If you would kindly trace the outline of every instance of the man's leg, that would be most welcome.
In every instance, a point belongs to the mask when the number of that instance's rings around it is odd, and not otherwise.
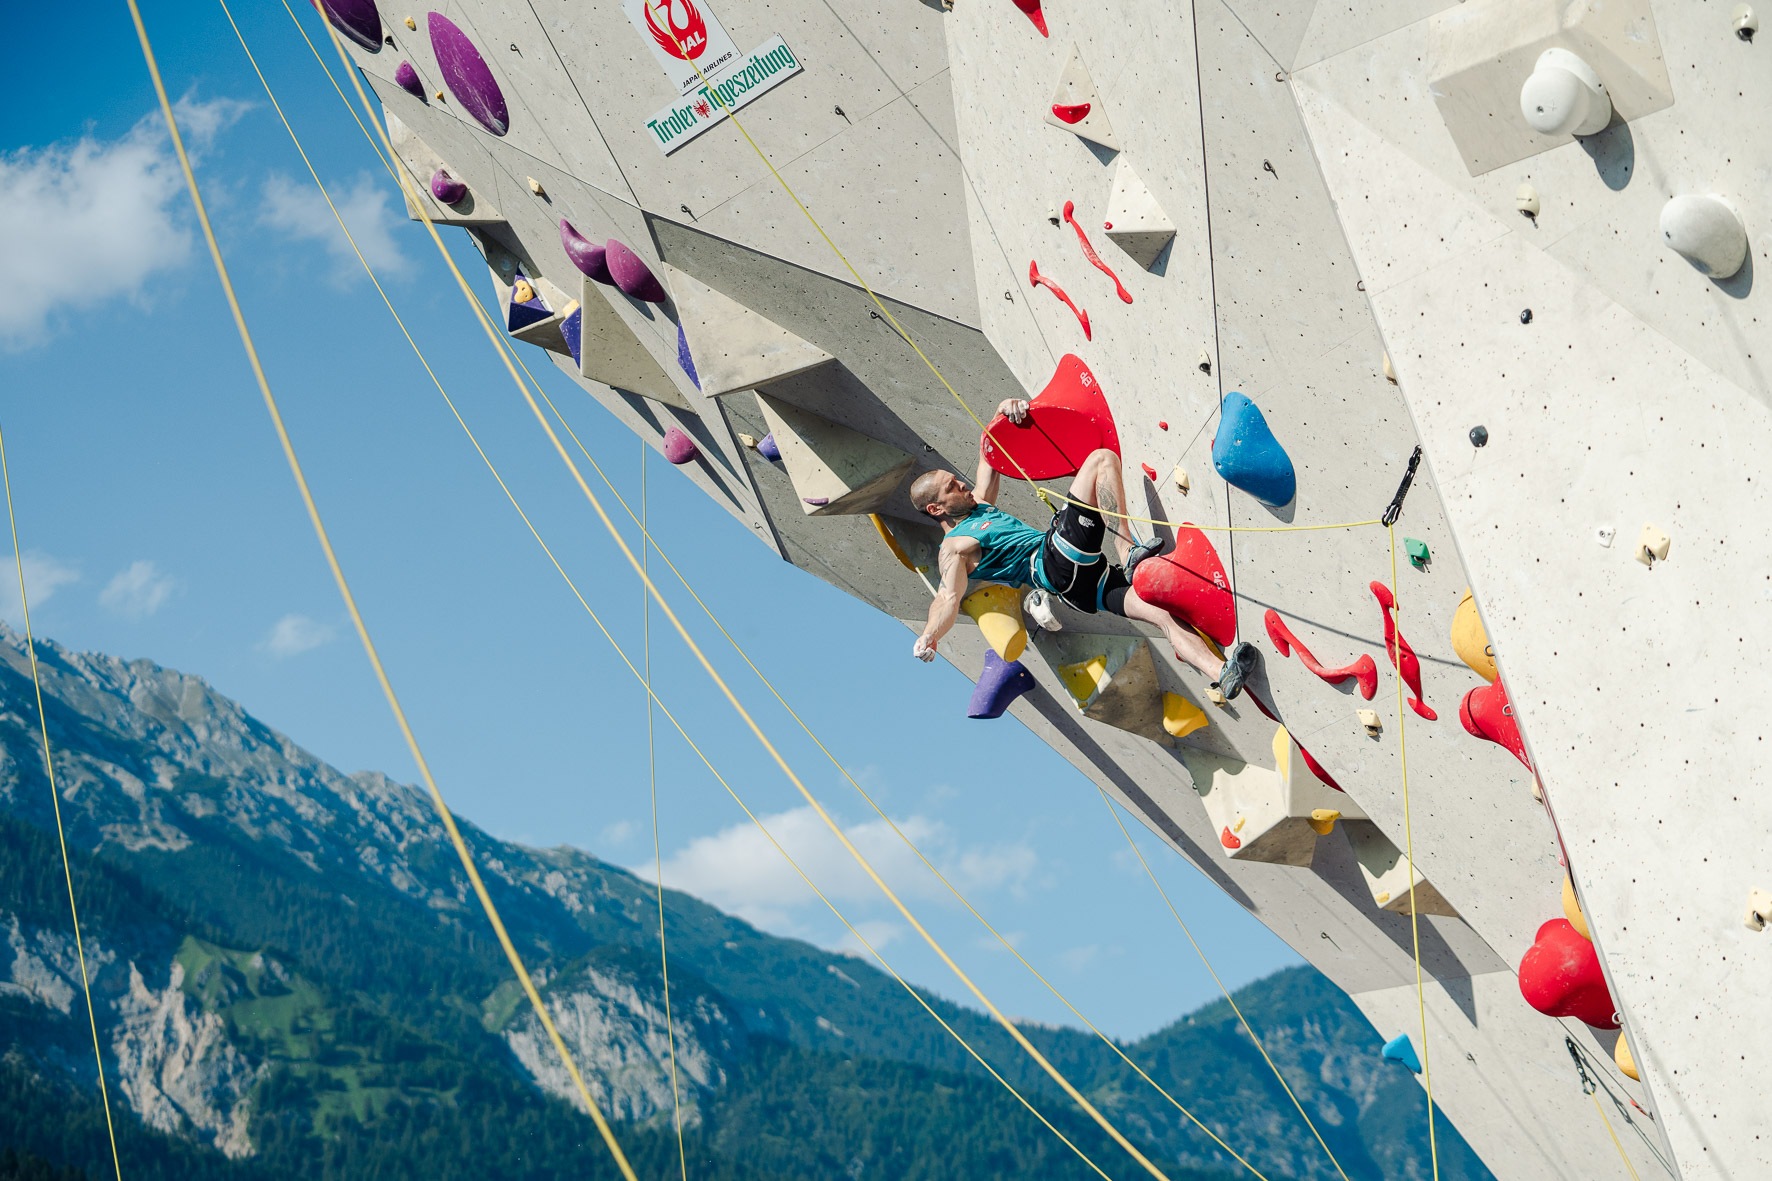
[[[1128,618],[1153,624],[1161,629],[1170,642],[1177,657],[1196,669],[1214,683],[1218,682],[1224,664],[1194,630],[1182,624],[1166,611],[1143,600],[1134,591],[1126,590],[1122,613]]]
[[[1120,565],[1124,565],[1134,544],[1128,522],[1113,514],[1122,513],[1126,502],[1120,457],[1104,447],[1092,452],[1081,465],[1069,490],[1071,499],[1102,509],[1106,530],[1113,535]]]

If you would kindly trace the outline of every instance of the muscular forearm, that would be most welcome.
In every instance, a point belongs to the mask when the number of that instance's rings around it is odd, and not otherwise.
[[[950,631],[957,619],[960,607],[959,598],[944,588],[936,593],[931,605],[922,637],[932,645],[936,643]]]

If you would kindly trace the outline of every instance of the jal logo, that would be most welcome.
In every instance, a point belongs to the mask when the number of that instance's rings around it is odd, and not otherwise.
[[[701,57],[708,45],[708,33],[704,19],[692,0],[661,0],[655,5],[653,0],[647,0],[644,9],[646,23],[653,38],[663,52],[678,60],[695,60]],[[661,28],[656,16],[662,11],[668,28]]]

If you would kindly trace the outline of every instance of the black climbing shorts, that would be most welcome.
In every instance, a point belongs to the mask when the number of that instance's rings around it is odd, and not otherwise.
[[[1105,609],[1114,614],[1124,614],[1123,603],[1130,584],[1121,566],[1110,563],[1102,552],[1107,533],[1104,519],[1091,507],[1066,503],[1056,515],[1033,559],[1040,567],[1033,581],[1080,611],[1093,614]]]

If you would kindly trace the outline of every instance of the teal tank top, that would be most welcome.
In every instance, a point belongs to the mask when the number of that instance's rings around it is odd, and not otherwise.
[[[1035,576],[1030,571],[1030,559],[1042,546],[1045,534],[992,505],[981,502],[951,530],[949,536],[971,537],[979,541],[983,552],[971,577],[977,580],[1002,582],[1017,585],[1027,585]]]

